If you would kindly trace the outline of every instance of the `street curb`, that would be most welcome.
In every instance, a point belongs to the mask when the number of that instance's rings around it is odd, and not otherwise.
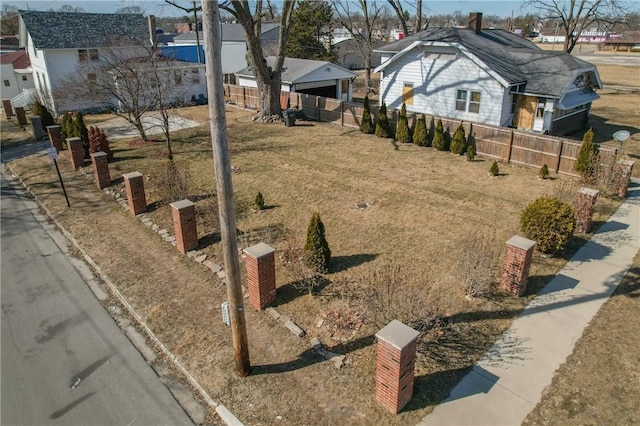
[[[199,383],[180,362],[177,358],[154,334],[133,307],[120,292],[110,279],[84,250],[75,239],[53,216],[49,210],[24,182],[19,175],[14,172],[10,165],[5,163],[6,168],[10,171],[12,177],[16,178],[25,189],[33,198],[37,205],[45,212],[47,216],[82,255],[85,261],[91,265],[99,276],[107,285],[111,291],[125,307],[129,313],[146,333],[148,338],[152,340],[177,370],[185,376],[189,382],[198,392],[210,408],[213,408],[223,421],[230,426],[243,426],[243,423],[238,419],[223,405],[213,400],[203,387]]]

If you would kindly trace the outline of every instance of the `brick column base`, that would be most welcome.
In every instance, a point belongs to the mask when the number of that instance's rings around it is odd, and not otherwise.
[[[132,172],[123,175],[130,214],[133,216],[145,212],[147,209],[146,197],[144,189],[143,175],[139,172]]]
[[[27,123],[26,115],[25,111],[23,107],[16,107],[15,110],[16,115],[18,123],[21,127],[25,126],[29,123]]]
[[[519,236],[515,236],[506,242],[506,254],[502,273],[501,286],[510,293],[519,297],[524,295],[527,286],[529,270],[535,244],[535,242]]]
[[[94,153],[90,154],[91,159],[94,171],[94,176],[96,184],[100,190],[108,186],[110,186],[111,182],[107,154],[101,151]]]
[[[414,383],[414,368],[419,332],[394,319],[393,321],[376,333],[377,343],[375,390],[376,400],[385,408],[396,415],[412,398]]]
[[[76,137],[72,138],[67,138],[67,145],[70,155],[69,157],[73,168],[77,169],[84,166],[84,153],[82,149],[82,143],[80,138]]]
[[[260,243],[244,250],[247,274],[247,285],[249,296],[249,302],[256,309],[261,310],[275,303],[276,297],[275,250],[266,244]]]
[[[42,118],[39,116],[35,115],[30,117],[30,119],[33,131],[34,138],[38,141],[39,141],[43,140],[45,136],[44,134],[44,130],[42,122]]]
[[[626,196],[632,173],[634,162],[626,160],[622,160],[617,163],[618,174],[619,176],[618,197],[624,197]]]
[[[198,247],[198,241],[195,212],[195,204],[189,200],[182,200],[170,204],[172,211],[172,216],[177,249],[181,252],[185,253]]]
[[[6,99],[7,100],[2,100],[3,108],[5,112],[6,118],[9,119],[9,118],[14,116],[13,106],[12,105],[10,100]]]
[[[51,147],[55,147],[58,152],[63,150],[61,130],[61,125],[55,125],[53,126],[47,126],[47,131],[49,138]]]
[[[592,223],[592,218],[596,201],[600,191],[583,187],[578,190],[575,202],[574,211],[574,217],[576,221],[576,228],[578,232],[587,233]]]

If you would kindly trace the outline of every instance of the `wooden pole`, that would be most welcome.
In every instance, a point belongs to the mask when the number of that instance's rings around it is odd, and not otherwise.
[[[220,15],[217,1],[207,0],[202,2],[205,61],[210,124],[219,209],[220,229],[223,247],[224,265],[226,273],[226,282],[229,305],[235,365],[235,371],[238,376],[245,377],[250,373],[250,364],[240,272],[236,233],[231,168],[228,145],[221,63],[221,50]]]

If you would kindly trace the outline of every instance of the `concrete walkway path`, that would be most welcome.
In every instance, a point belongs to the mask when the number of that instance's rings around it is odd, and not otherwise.
[[[633,179],[626,200],[616,212],[572,258],[551,282],[527,306],[500,339],[460,382],[451,392],[448,398],[435,408],[433,412],[423,418],[419,425],[520,425],[541,399],[543,390],[551,383],[555,372],[572,352],[575,344],[599,309],[608,299],[631,266],[633,259],[640,248],[640,179]]]
[[[116,117],[97,124],[100,129],[104,130],[107,137],[111,139],[129,138],[139,136],[139,134],[135,127],[122,117]],[[147,135],[149,136],[161,133],[163,131],[161,125],[162,121],[158,112],[151,112],[144,115],[141,120]],[[200,123],[172,114],[169,120],[169,129],[171,132],[197,126]]]

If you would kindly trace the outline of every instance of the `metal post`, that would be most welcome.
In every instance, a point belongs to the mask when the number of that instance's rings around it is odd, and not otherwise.
[[[231,168],[228,145],[221,63],[221,49],[220,18],[219,9],[217,1],[207,0],[202,2],[207,89],[209,104],[209,113],[219,209],[220,225],[220,230],[222,241],[227,290],[228,295],[235,365],[235,373],[243,378],[250,373],[250,364],[244,307],[242,291],[236,233]]]
[[[68,197],[59,169],[57,162],[58,161],[54,158],[53,160],[59,180],[60,181],[64,196],[66,201],[67,207],[70,207],[70,203]]]

